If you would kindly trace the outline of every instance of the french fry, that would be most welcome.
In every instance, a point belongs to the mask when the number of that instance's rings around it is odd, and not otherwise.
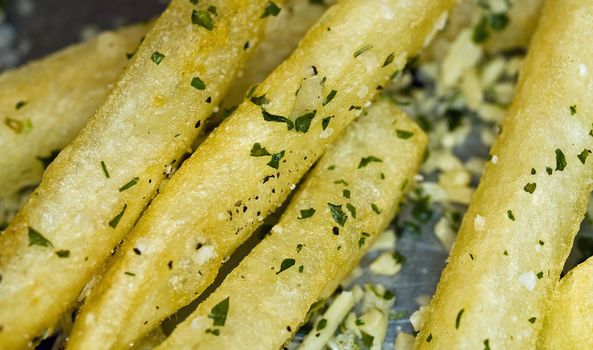
[[[0,238],[0,326],[0,348],[15,349],[30,347],[45,329],[53,327],[62,313],[71,305],[84,286],[97,271],[115,246],[131,228],[165,177],[191,144],[207,118],[228,88],[250,52],[244,48],[247,41],[258,41],[263,31],[266,18],[276,13],[268,1],[219,0],[195,5],[186,0],[174,0],[153,27],[106,101],[73,142],[61,152],[45,173],[43,181]]]
[[[593,348],[593,319],[592,315],[593,305],[593,277],[593,259],[590,258],[576,267],[560,280],[550,303],[550,307],[545,316],[542,330],[538,338],[538,349],[549,350],[556,350],[589,349]]]
[[[593,18],[592,2],[549,0],[546,4],[523,68],[514,101],[503,124],[501,134],[490,152],[491,156],[465,217],[433,300],[428,308],[428,318],[416,341],[416,349],[533,349],[551,296],[584,214],[592,185],[593,161],[587,157],[593,148],[593,139],[590,134],[593,120],[593,61],[592,32],[588,29]]]
[[[278,349],[285,343],[304,321],[307,312],[314,303],[329,296],[341,280],[360,259],[367,249],[390,222],[396,212],[404,190],[420,166],[427,141],[423,132],[390,102],[382,101],[369,108],[368,113],[353,125],[321,159],[309,175],[272,231],[240,264],[192,315],[177,327],[170,337],[161,345],[160,349]],[[305,348],[320,348],[324,343],[315,344],[319,337],[312,336]],[[334,329],[339,325],[328,319],[326,329]],[[225,308],[220,307],[221,302],[225,302]]]
[[[2,152],[0,159],[0,198],[12,195],[23,187],[38,184],[45,169],[44,163],[49,161],[74,138],[105,99],[106,95],[129,61],[125,54],[134,51],[140,43],[140,38],[148,32],[149,24],[139,24],[116,31],[103,33],[91,40],[67,48],[48,57],[4,73],[0,77],[0,148]]]
[[[329,10],[304,38],[292,56],[275,70],[226,121],[221,124],[183,165],[147,210],[119,251],[102,281],[89,297],[74,327],[70,343],[71,349],[81,349],[103,343],[105,348],[117,348],[131,343],[157,325],[163,319],[191,301],[213,281],[220,265],[259,225],[262,220],[277,208],[325,149],[360,112],[394,71],[403,68],[407,57],[417,52],[440,24],[454,2],[450,0],[405,2],[396,0],[384,1],[351,0],[340,3]]]

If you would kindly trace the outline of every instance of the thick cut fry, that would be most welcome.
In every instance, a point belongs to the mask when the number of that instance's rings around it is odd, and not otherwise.
[[[44,163],[50,160],[73,139],[104,100],[107,94],[129,60],[125,54],[134,51],[140,43],[141,37],[146,34],[149,26],[140,24],[113,32],[106,32],[89,41],[70,47],[48,57],[11,71],[3,73],[0,77],[0,164],[0,198],[10,196],[23,187],[38,184],[45,168]]]
[[[549,0],[546,4],[522,71],[515,99],[503,124],[502,132],[491,151],[491,158],[465,216],[446,268],[429,309],[428,319],[416,342],[416,348],[461,349],[489,348],[494,349],[533,349],[551,296],[584,214],[592,183],[593,161],[589,155],[593,147],[593,139],[590,134],[593,120],[593,47],[589,44],[593,39],[593,32],[589,30],[593,17],[593,2]]]
[[[243,48],[247,40],[257,41],[263,31],[268,1],[221,0],[195,5],[186,0],[174,0],[153,28],[135,55],[130,65],[103,105],[78,136],[56,159],[45,173],[42,183],[0,238],[0,324],[4,330],[0,334],[0,348],[17,349],[32,345],[31,340],[46,328],[53,326],[62,312],[74,301],[84,285],[108,256],[110,251],[130,229],[169,171],[191,144],[204,121],[220,101],[249,52]]]
[[[593,257],[589,259],[576,267],[560,280],[550,304],[551,304],[543,323],[543,327],[538,340],[538,349],[549,350],[593,349],[593,343],[593,301]]]
[[[70,348],[81,349],[102,344],[107,348],[129,343],[158,324],[158,322],[195,298],[214,280],[220,265],[257,227],[263,218],[280,206],[294,186],[330,144],[359,113],[361,108],[374,96],[378,86],[385,84],[394,71],[402,68],[408,56],[416,53],[435,29],[436,18],[443,18],[455,0],[423,1],[377,1],[354,0],[343,2],[331,8],[307,34],[291,57],[275,70],[227,120],[205,140],[191,158],[187,160],[144,214],[118,253],[100,285],[91,293],[74,328]]]
[[[178,327],[160,348],[165,349],[279,349],[298,328],[313,303],[330,295],[341,280],[359,260],[378,235],[389,223],[396,211],[403,191],[420,166],[427,141],[423,132],[391,104],[383,101],[371,107],[321,159],[293,199],[271,234],[258,245],[192,315]],[[221,322],[211,316],[216,313],[215,306],[228,299],[228,308],[224,311],[225,321]]]

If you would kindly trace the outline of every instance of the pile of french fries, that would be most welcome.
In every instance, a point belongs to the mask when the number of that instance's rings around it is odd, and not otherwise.
[[[154,21],[107,33],[0,76],[0,208],[8,218],[12,202],[30,187],[35,189],[0,234],[0,349],[33,349],[44,339],[60,331],[66,349],[143,349],[163,320],[198,298],[198,307],[165,338],[149,346],[158,349],[279,349],[289,343],[318,303],[330,297],[396,215],[425,158],[428,139],[423,130],[391,101],[379,95],[416,55],[434,55],[430,42],[460,35],[464,16],[454,16],[444,32],[450,10],[464,12],[457,0],[344,0],[325,6],[309,0],[172,0],[163,14]],[[496,51],[530,43],[514,99],[458,234],[435,295],[425,311],[414,349],[593,349],[592,259],[559,280],[593,188],[593,161],[588,158],[593,149],[593,3],[579,0],[547,0],[540,15],[541,1],[518,1],[508,17],[491,16],[483,26],[486,33],[512,18],[507,31],[486,41],[486,49]],[[344,291],[321,318],[301,344],[301,349],[323,349],[341,323],[340,313],[352,308],[354,296]],[[222,273],[221,268],[270,217],[280,217],[265,238],[256,244],[214,290],[208,290]],[[387,329],[369,324],[362,332],[361,348],[382,349]],[[479,6],[496,6],[494,1],[478,1]]]

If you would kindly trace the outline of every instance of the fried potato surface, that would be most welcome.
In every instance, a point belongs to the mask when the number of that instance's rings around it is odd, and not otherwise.
[[[290,338],[304,320],[308,310],[316,301],[328,297],[336,286],[333,281],[340,281],[359,260],[378,235],[384,230],[396,212],[404,190],[420,166],[427,141],[423,132],[390,102],[381,101],[369,108],[368,114],[361,117],[323,156],[292,199],[289,206],[271,232],[240,264],[192,315],[177,327],[170,337],[161,345],[160,349],[278,349]],[[225,299],[224,321],[211,318]]]
[[[12,195],[24,187],[38,184],[45,169],[44,164],[48,162],[74,138],[101,104],[128,62],[127,53],[134,52],[149,28],[149,24],[139,24],[115,31],[105,32],[90,40],[64,49],[52,55],[16,69],[5,72],[0,77],[0,148],[2,152],[0,159],[0,198]]]
[[[588,29],[593,19],[593,6],[592,2],[551,0],[546,3],[521,74],[514,101],[502,126],[502,132],[490,152],[491,156],[465,217],[433,300],[428,310],[428,319],[416,342],[416,349],[527,349],[534,348],[551,296],[582,220],[592,185],[593,163],[589,156],[593,146],[591,131],[593,120],[593,48],[589,44],[593,39],[593,33]]]
[[[593,319],[592,315],[593,305],[593,259],[590,258],[576,267],[560,280],[550,303],[551,305],[543,321],[543,327],[538,339],[538,349],[549,350],[593,349]]]
[[[204,141],[198,149],[182,166],[147,210],[119,251],[101,283],[90,295],[74,328],[70,347],[74,349],[101,343],[107,348],[126,346],[156,326],[163,319],[198,296],[214,279],[222,262],[253,233],[263,219],[281,205],[285,198],[332,141],[359,115],[362,109],[396,70],[402,69],[408,57],[418,52],[444,20],[454,1],[369,1],[356,0],[342,2],[330,9],[302,40],[296,51],[250,94],[248,99]]]
[[[33,347],[35,338],[49,328],[53,327],[62,313],[71,305],[85,285],[133,225],[163,180],[187,150],[211,113],[229,87],[251,50],[244,48],[247,41],[258,41],[263,32],[265,20],[275,11],[268,9],[268,1],[210,1],[208,6],[183,0],[174,0],[149,33],[121,78],[98,111],[72,143],[62,151],[45,173],[40,185],[0,238],[0,326],[0,348],[15,349]]]

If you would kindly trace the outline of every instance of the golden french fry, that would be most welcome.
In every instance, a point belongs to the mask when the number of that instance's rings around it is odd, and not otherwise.
[[[369,108],[368,115],[364,115],[323,156],[302,186],[269,236],[257,246],[192,315],[176,328],[170,337],[161,345],[161,349],[279,349],[299,327],[313,303],[330,295],[341,280],[359,260],[367,249],[390,222],[403,198],[403,191],[420,166],[427,141],[423,132],[391,103],[382,101]],[[224,300],[228,301],[224,309],[217,307]]]
[[[538,349],[549,350],[556,350],[589,349],[593,348],[593,316],[593,292],[593,259],[590,258],[576,267],[561,279],[550,302],[550,307],[545,315],[542,330],[538,337]]]
[[[88,119],[102,103],[129,60],[125,55],[134,51],[149,28],[149,24],[139,24],[116,31],[103,33],[91,40],[67,48],[52,55],[19,68],[5,72],[0,77],[0,148],[2,152],[0,159],[0,198],[9,196],[26,186],[38,184],[47,163],[77,135]]]
[[[428,319],[416,341],[416,349],[463,349],[534,349],[550,298],[581,222],[592,185],[593,159],[587,159],[593,147],[593,139],[590,134],[593,120],[593,48],[590,44],[593,34],[589,29],[593,16],[592,2],[549,0],[546,4],[522,71],[515,99],[503,124],[501,134],[491,150],[491,157],[465,217],[434,298],[428,310]]]
[[[163,180],[189,147],[206,119],[220,101],[250,52],[244,48],[247,41],[258,41],[264,28],[265,19],[276,12],[267,1],[222,0],[196,5],[186,0],[174,0],[149,33],[123,75],[102,106],[74,141],[64,149],[48,169],[41,184],[0,238],[0,326],[0,348],[17,349],[33,346],[34,340],[46,329],[54,326],[62,312],[71,305],[84,286],[109,255],[111,250],[131,228]]]
[[[340,3],[329,10],[304,38],[292,56],[275,70],[226,121],[205,140],[191,158],[187,160],[147,210],[121,248],[99,286],[91,293],[72,332],[70,347],[74,349],[104,344],[105,348],[127,345],[156,326],[160,321],[199,295],[214,279],[222,262],[258,227],[260,222],[280,205],[300,179],[330,144],[361,111],[394,71],[403,68],[407,57],[417,52],[443,21],[454,0],[408,2],[395,0],[383,1],[352,0]]]

